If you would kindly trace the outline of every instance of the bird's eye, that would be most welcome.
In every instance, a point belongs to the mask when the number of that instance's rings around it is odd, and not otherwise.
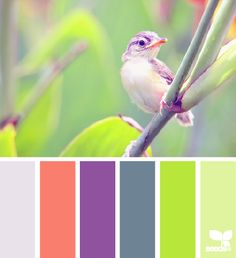
[[[138,42],[139,46],[144,46],[145,45],[145,41],[143,40],[141,40]]]

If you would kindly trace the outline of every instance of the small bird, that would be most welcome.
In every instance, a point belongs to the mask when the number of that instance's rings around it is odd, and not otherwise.
[[[122,56],[123,65],[121,69],[121,76],[123,85],[128,94],[133,102],[135,102],[142,110],[153,114],[159,112],[165,103],[163,99],[171,84],[174,78],[174,76],[170,69],[161,61],[156,58],[162,44],[166,43],[168,39],[159,37],[156,32],[144,31],[135,35],[130,41],[126,50]],[[194,117],[191,111],[180,113],[175,115],[179,123],[183,126],[192,126]]]

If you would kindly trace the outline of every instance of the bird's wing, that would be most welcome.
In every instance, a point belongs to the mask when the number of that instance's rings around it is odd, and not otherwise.
[[[172,72],[164,63],[159,60],[155,58],[151,60],[151,63],[155,72],[159,74],[162,78],[166,80],[166,81],[169,86],[172,82],[174,78],[174,76]]]

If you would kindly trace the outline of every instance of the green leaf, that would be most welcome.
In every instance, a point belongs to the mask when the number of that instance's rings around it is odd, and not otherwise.
[[[121,118],[117,117],[110,117],[99,121],[94,124],[86,129],[73,140],[66,148],[62,153],[61,156],[66,157],[118,157],[122,156],[125,151],[126,147],[140,135],[140,131],[135,128],[131,126],[126,122],[124,122]],[[151,155],[151,148],[148,149],[148,154]]]
[[[51,85],[38,102],[33,108],[28,116],[23,120],[18,129],[16,139],[16,143],[19,156],[44,156],[44,148],[46,143],[54,131],[58,123],[58,118],[60,109],[61,95],[61,91],[60,87],[61,83],[61,79],[59,76],[56,81]]]
[[[45,35],[38,45],[28,53],[19,66],[19,72],[29,72],[41,69],[53,60],[55,60],[64,55],[77,41],[85,40],[88,44],[88,49],[66,69],[63,74],[63,90],[60,120],[56,131],[50,138],[45,149],[44,155],[56,156],[59,155],[62,149],[75,135],[94,121],[96,121],[111,114],[122,112],[118,105],[124,108],[124,102],[121,96],[122,89],[119,79],[119,70],[115,66],[111,45],[106,33],[101,25],[94,16],[87,11],[75,9],[67,15],[51,29],[49,34]]]
[[[43,38],[36,47],[31,50],[25,57],[20,64],[19,68],[19,73],[23,72],[26,73],[31,73],[36,70],[40,69],[43,65],[64,55],[71,46],[76,42],[80,40],[86,40],[91,48],[95,48],[96,55],[102,56],[106,52],[111,50],[106,43],[104,45],[104,37],[106,38],[105,34],[101,35],[104,31],[100,25],[96,20],[88,11],[82,10],[77,10],[70,13],[60,22],[47,34]]]
[[[16,133],[15,132],[15,128],[11,125],[9,125],[0,130],[0,157],[13,157],[17,156],[15,142],[15,137]]]
[[[193,83],[183,96],[182,101],[182,107],[186,110],[188,110],[197,104],[201,101],[207,96],[214,91],[220,87],[224,85],[227,80],[236,76],[236,38],[229,43],[225,46],[224,46],[219,55],[216,61],[196,80]]]

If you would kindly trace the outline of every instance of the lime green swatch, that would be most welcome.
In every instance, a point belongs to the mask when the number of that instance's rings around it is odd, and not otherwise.
[[[160,208],[161,212],[160,217],[160,238],[161,240],[160,249],[161,258],[195,258],[195,162],[190,162],[161,162],[160,200]]]
[[[235,242],[236,226],[236,162],[202,162],[201,165],[201,234],[201,258],[235,258],[236,256]]]

